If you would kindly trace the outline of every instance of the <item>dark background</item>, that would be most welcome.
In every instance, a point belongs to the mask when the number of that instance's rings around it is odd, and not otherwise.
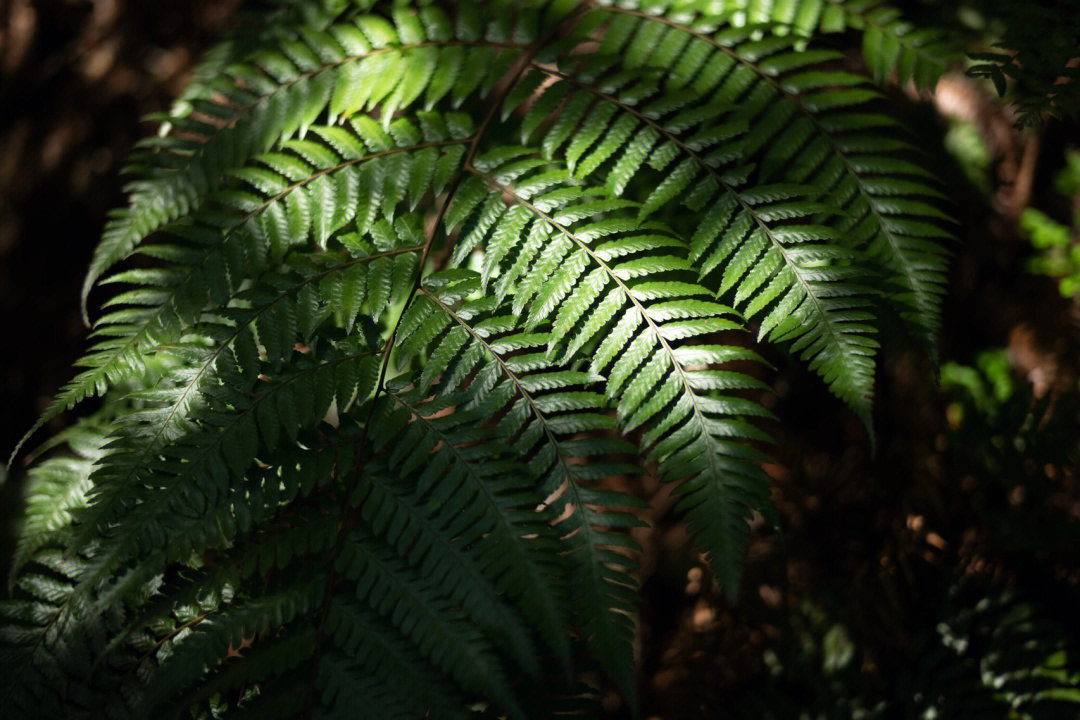
[[[749,690],[764,672],[764,650],[783,646],[808,604],[843,621],[858,650],[855,666],[864,676],[880,679],[911,662],[910,640],[933,623],[949,588],[968,577],[1017,589],[1040,599],[1059,620],[1072,614],[1053,609],[1076,599],[1079,545],[1038,533],[1054,527],[1075,540],[1080,508],[1075,450],[1078,322],[1077,305],[1059,295],[1054,280],[1023,271],[1032,246],[1017,230],[1019,212],[1032,203],[1060,217],[1069,215],[1069,201],[1049,191],[1069,139],[1080,138],[1076,124],[1053,123],[1037,133],[1022,132],[986,90],[956,75],[942,82],[935,100],[896,90],[892,98],[945,180],[961,224],[945,307],[941,361],[969,364],[986,348],[1005,348],[1017,386],[1018,414],[973,427],[949,422],[950,395],[939,390],[937,369],[925,354],[886,334],[886,359],[880,366],[875,409],[876,452],[858,421],[808,372],[776,355],[773,409],[779,416],[773,473],[784,536],[757,527],[738,604],[712,592],[670,511],[658,510],[644,540],[643,716],[693,717]],[[135,140],[153,129],[139,118],[167,107],[214,36],[233,19],[241,1],[187,2],[180,0],[10,0],[0,6],[0,446],[5,457],[64,381],[86,343],[77,303],[82,278],[108,210],[123,203],[121,163]],[[987,188],[975,187],[943,145],[945,129],[959,118],[974,127],[990,152]],[[20,488],[19,463],[0,492],[0,571],[6,567]],[[1012,452],[1008,446],[1022,431],[1047,442]],[[48,430],[71,421],[61,415]]]

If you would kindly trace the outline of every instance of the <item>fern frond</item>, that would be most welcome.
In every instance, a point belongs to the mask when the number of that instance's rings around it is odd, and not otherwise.
[[[691,528],[702,538],[716,541],[706,547],[730,591],[737,587],[737,561],[745,546],[746,534],[725,532],[744,525],[749,511],[765,506],[763,474],[751,461],[759,458],[734,439],[766,439],[740,416],[765,413],[753,403],[725,397],[709,397],[709,391],[764,387],[752,378],[732,371],[690,370],[679,354],[687,340],[742,327],[728,308],[702,298],[710,293],[694,283],[690,265],[675,253],[684,248],[661,224],[639,221],[636,204],[573,186],[569,172],[540,158],[515,152],[510,158],[501,152],[478,158],[446,220],[451,226],[471,218],[454,253],[459,258],[485,241],[509,243],[515,260],[498,269],[517,279],[510,306],[528,330],[547,320],[554,327],[580,327],[564,341],[556,334],[548,343],[548,354],[571,359],[588,347],[590,373],[603,377],[607,397],[614,401],[622,431],[644,430],[643,445],[670,480],[689,481],[688,491],[709,487],[716,515],[692,517]],[[490,221],[490,204],[482,200],[483,195],[524,207],[533,219],[528,231],[505,204]],[[754,358],[753,353],[720,347],[707,362]],[[499,232],[503,222],[520,228],[516,236]],[[745,493],[729,493],[722,489],[726,482],[735,482]],[[705,500],[693,496],[683,504],[687,509]]]
[[[682,153],[686,158],[646,200],[643,211],[678,198],[697,212],[711,203],[713,208],[691,238],[689,259],[702,278],[722,296],[734,289],[734,301],[751,317],[763,314],[760,334],[779,342],[789,342],[868,425],[873,376],[873,354],[878,344],[872,338],[869,291],[850,282],[855,269],[845,267],[855,256],[838,246],[836,233],[815,222],[817,215],[829,208],[815,202],[808,189],[779,186],[741,190],[717,167],[718,157],[706,157],[689,143],[700,144],[695,138],[687,142],[638,109],[605,94],[602,107],[610,108],[603,120],[591,115],[583,120],[584,127],[602,128],[618,107],[624,114],[612,123],[611,134],[628,139],[639,125],[654,131],[653,138],[668,140],[657,152],[661,169]],[[618,145],[608,136],[592,154],[610,155],[613,151],[603,145]],[[779,225],[778,221],[803,221],[803,225],[791,227]],[[708,277],[718,267],[725,268],[722,277]],[[576,150],[573,144],[566,151],[571,161]],[[723,141],[725,133],[719,133],[711,142]],[[781,327],[781,318],[790,321]],[[744,277],[753,265],[755,271]]]
[[[407,536],[390,538],[404,555],[439,552],[424,562],[434,564],[447,549],[475,546],[460,562],[464,571],[488,580],[479,582],[479,589],[491,584],[519,604],[523,613],[539,627],[557,626],[565,609],[549,572],[555,550],[544,517],[527,504],[528,476],[515,466],[501,443],[482,443],[465,448],[458,447],[482,437],[468,422],[478,416],[467,410],[429,418],[450,406],[449,397],[424,403],[415,392],[389,388],[386,401],[375,411],[372,441],[381,445],[402,432],[408,444],[397,445],[386,459],[400,487],[388,482],[361,482],[350,501],[355,505],[368,498],[361,513],[367,523],[380,532],[390,523],[409,531]],[[528,644],[514,622],[493,623],[488,630],[506,636],[523,666],[535,669]],[[426,503],[435,503],[427,518],[406,519]],[[443,473],[456,480],[452,486],[435,486]],[[421,463],[429,452],[436,459],[425,468]],[[549,637],[556,649],[565,651],[565,643]],[[535,543],[521,543],[524,536],[535,536]],[[485,625],[500,616],[489,611]],[[456,576],[465,581],[469,576],[460,569]],[[452,571],[455,565],[447,565],[438,572]],[[445,496],[456,488],[456,497]],[[412,544],[426,538],[418,548]]]
[[[72,543],[77,546],[124,519],[119,528],[108,533],[95,561],[95,577],[104,578],[133,557],[148,569],[185,559],[232,524],[239,509],[234,495],[243,491],[248,467],[259,457],[262,443],[273,449],[280,437],[296,439],[299,433],[322,421],[332,406],[344,408],[364,402],[374,391],[378,362],[371,350],[361,350],[309,365],[281,378],[266,378],[265,385],[246,392],[221,388],[221,383],[237,382],[235,376],[215,377],[195,404],[188,405],[179,422],[181,396],[194,394],[191,384],[167,393],[174,401],[165,407],[133,413],[118,427],[91,479],[97,485]],[[316,484],[317,475],[311,473],[301,482],[288,484],[280,500],[288,502],[296,493],[307,495]],[[193,517],[185,508],[201,506],[203,515]]]
[[[754,41],[752,31],[727,28],[710,34],[707,19],[680,11],[679,20],[612,9],[605,12],[614,18],[596,57],[569,56],[566,71],[542,69],[560,79],[544,95],[571,96],[543,141],[548,154],[569,136],[593,95],[593,107],[581,125],[595,136],[610,118],[610,130],[587,158],[611,156],[606,187],[621,195],[632,173],[656,168],[662,175],[644,172],[657,187],[644,201],[650,212],[678,199],[694,212],[710,201],[709,173],[736,193],[745,185],[746,162],[757,162],[756,182],[781,181],[810,184],[840,213],[813,219],[838,233],[837,242],[866,254],[859,259],[880,272],[885,280],[884,296],[910,328],[934,353],[947,249],[940,244],[952,236],[935,225],[946,216],[931,203],[942,196],[929,182],[912,149],[893,130],[893,123],[872,104],[877,94],[863,87],[860,77],[820,67],[837,56],[821,51],[797,52],[785,38]],[[553,106],[539,100],[525,119],[524,131],[538,125]],[[574,163],[588,147],[587,140],[566,155]],[[795,219],[780,215],[769,219],[769,224]]]
[[[112,688],[110,683],[90,684],[85,660],[99,653],[112,633],[118,632],[123,620],[123,610],[113,606],[100,613],[91,613],[89,603],[76,601],[75,590],[87,567],[87,553],[66,554],[63,548],[70,537],[74,515],[86,502],[89,470],[105,442],[105,433],[95,419],[86,419],[63,434],[73,458],[49,458],[36,469],[27,488],[28,506],[9,583],[12,599],[0,604],[0,615],[4,623],[0,631],[0,662],[5,670],[0,681],[7,709],[22,716],[60,717],[80,707],[103,701]],[[113,660],[122,666],[126,659],[122,652]],[[110,415],[108,406],[101,411],[104,421]]]
[[[240,289],[219,312],[206,315],[183,343],[175,343],[160,349],[183,360],[166,385],[133,396],[144,408],[124,418],[96,475],[101,487],[85,518],[83,541],[144,501],[139,492],[151,475],[187,477],[205,495],[221,483],[223,466],[238,477],[255,456],[258,432],[272,444],[283,434],[295,440],[297,432],[325,416],[332,402],[339,411],[364,400],[374,388],[374,366],[366,360],[378,349],[359,343],[321,346],[327,361],[307,368],[302,361],[293,376],[273,381],[285,364],[302,357],[321,325],[351,328],[360,309],[402,299],[415,268],[413,228],[398,223],[405,235],[375,233],[376,244],[358,240],[352,248],[360,257],[323,252],[312,258],[295,257],[291,271],[267,274],[259,284]],[[171,515],[169,506],[142,506],[152,527],[154,514]],[[172,501],[191,502],[190,495],[181,495]],[[127,526],[133,530],[143,521],[133,521]],[[166,458],[161,456],[167,445],[172,450]],[[155,537],[143,541],[160,546]]]
[[[558,626],[564,609],[551,577],[550,558],[544,558],[543,541],[537,541],[536,552],[515,552],[508,571],[502,572],[486,555],[479,555],[455,534],[452,515],[427,511],[416,488],[385,475],[373,474],[361,480],[356,492],[356,501],[364,500],[363,523],[371,532],[382,533],[389,526],[397,530],[387,538],[389,545],[423,577],[437,583],[448,598],[461,605],[475,623],[504,650],[511,654],[519,664],[535,673],[536,663],[530,636],[518,616],[505,601],[504,595],[515,599],[523,616],[540,628]],[[511,519],[519,525],[530,523],[528,516],[517,515]],[[557,649],[564,649],[564,638],[550,638]],[[503,532],[514,523],[502,523],[497,532]],[[482,542],[479,549],[490,548],[490,542]],[[525,593],[524,587],[535,588],[535,592]]]
[[[433,656],[438,665],[463,689],[491,699],[496,702],[513,717],[525,717],[513,696],[500,663],[475,625],[456,615],[448,601],[441,598],[441,585],[414,572],[401,560],[377,546],[371,538],[360,532],[354,532],[338,561],[348,579],[356,583],[356,596],[392,619],[424,655]],[[521,657],[535,664],[531,648],[526,645]]]
[[[33,466],[28,473],[26,503],[11,566],[10,577],[13,581],[38,551],[50,544],[56,543],[61,532],[67,532],[73,512],[85,506],[90,486],[89,476],[94,463],[102,453],[101,447],[105,442],[104,430],[90,421],[85,421],[67,431],[61,438],[72,448],[73,455],[51,457]]]

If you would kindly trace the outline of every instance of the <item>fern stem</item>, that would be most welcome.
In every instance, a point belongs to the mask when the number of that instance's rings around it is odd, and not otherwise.
[[[554,38],[571,28],[588,7],[582,4],[531,45],[507,72],[493,98],[483,119],[472,138],[463,164],[456,172],[437,214],[423,248],[416,278],[389,339],[375,394],[377,399],[379,392],[383,390],[391,351],[406,312],[420,287],[432,243],[443,223],[443,219],[460,185],[466,171],[470,170],[481,141],[506,97],[541,50]]]

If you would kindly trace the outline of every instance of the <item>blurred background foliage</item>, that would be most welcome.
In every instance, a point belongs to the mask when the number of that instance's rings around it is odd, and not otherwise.
[[[1034,207],[1025,208],[1020,219],[1022,231],[1031,241],[1036,251],[1029,265],[1032,272],[1058,279],[1061,296],[1076,300],[1080,299],[1080,243],[1075,242],[1080,230],[1080,203],[1075,202],[1080,193],[1080,152],[1069,150],[1066,154],[1066,167],[1058,173],[1053,184],[1058,196],[1072,200],[1071,215],[1066,223],[1058,222],[1044,212]]]
[[[718,716],[757,718],[1076,718],[1080,692],[1080,340],[1080,131],[1075,104],[1080,15],[1077,0],[924,0],[899,3],[913,22],[953,28],[974,55],[947,71],[933,96],[906,86],[889,88],[889,98],[940,176],[960,222],[938,364],[898,339],[881,368],[874,418],[879,438],[873,452],[861,424],[796,364],[774,355],[775,464],[769,467],[784,534],[756,525],[742,595],[734,602],[721,597],[667,506],[660,505],[641,534],[644,595],[640,629],[642,718],[670,720]],[[217,34],[240,23],[241,0],[10,0],[0,6],[0,307],[5,349],[0,355],[0,445],[10,449],[65,379],[86,335],[78,316],[78,288],[107,210],[123,200],[119,162],[146,129],[138,118],[163,109],[185,84],[194,62]],[[0,489],[0,572],[10,559],[11,519],[20,506],[19,470]],[[1038,14],[1057,19],[1055,43],[1031,31]],[[839,41],[854,68],[861,63],[857,38]]]

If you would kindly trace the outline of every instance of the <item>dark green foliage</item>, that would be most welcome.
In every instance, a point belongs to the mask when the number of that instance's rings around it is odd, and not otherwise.
[[[935,184],[868,80],[837,68],[838,54],[803,47],[818,32],[860,29],[873,75],[932,85],[943,66],[941,35],[912,29],[881,3],[837,0],[757,4],[716,15],[716,4],[538,2],[529,3],[280,3],[251,34],[222,46],[132,161],[131,203],[112,217],[85,284],[119,285],[94,327],[93,346],[39,425],[90,396],[104,396],[105,410],[53,442],[69,447],[35,466],[2,643],[4,691],[17,717],[353,717],[543,717],[554,712],[590,712],[607,682],[634,705],[635,526],[648,499],[615,490],[648,471],[673,484],[680,512],[725,589],[734,594],[754,512],[775,523],[763,469],[769,436],[754,423],[770,415],[755,399],[765,367],[745,330],[805,361],[870,428],[878,326],[895,319],[933,351],[949,237]]]
[[[982,0],[975,4],[988,26],[983,31],[993,48],[968,53],[975,64],[967,70],[970,75],[989,78],[1000,96],[1008,95],[1016,107],[1021,124],[1035,125],[1047,117],[1080,119],[1080,3],[1075,0],[1039,0],[1022,4],[1001,0]]]
[[[809,602],[792,617],[791,638],[783,648],[769,653],[767,676],[735,692],[730,707],[731,718],[774,718],[803,717],[821,720],[952,718],[962,719],[1055,720],[1075,717],[1080,698],[1080,675],[1075,638],[1053,613],[1016,593],[969,582],[949,588],[927,628],[911,639],[902,668],[892,672],[887,682],[872,682],[859,669],[860,648],[843,621]]]

